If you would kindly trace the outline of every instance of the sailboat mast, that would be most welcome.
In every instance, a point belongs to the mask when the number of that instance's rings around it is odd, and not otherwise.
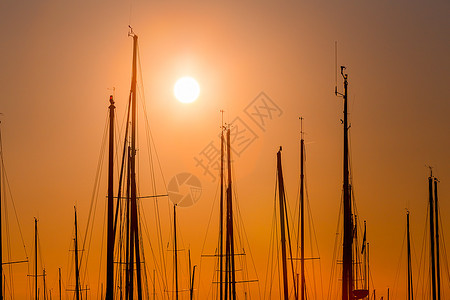
[[[220,300],[223,300],[223,213],[224,201],[223,197],[224,179],[224,137],[223,130],[224,132],[223,121],[223,110],[221,110],[222,115],[221,136],[221,153],[220,160],[221,158],[220,167],[220,212],[219,223],[220,221],[219,228],[219,282],[220,280],[219,288]]]
[[[229,249],[228,255],[229,259],[230,275],[230,299],[236,300],[235,275],[235,253],[234,244],[233,215],[232,198],[232,194],[231,157],[231,140],[230,133],[231,129],[228,127],[227,134],[227,149],[228,171],[227,204],[227,233],[229,241],[228,245]]]
[[[430,209],[429,207],[430,215],[430,243],[431,261],[432,283],[431,281],[432,287],[432,300],[436,300],[436,291],[435,260],[435,246],[434,241],[435,237],[434,230],[434,221],[433,200],[433,180],[432,173],[428,179],[429,183],[429,203]]]
[[[228,224],[230,240],[230,251],[231,273],[231,295],[233,300],[236,300],[236,266],[234,262],[234,240],[233,217],[233,191],[231,183],[231,130],[232,129],[228,128],[227,135],[227,147],[228,169],[228,185],[227,198],[228,206],[227,204],[228,216]]]
[[[412,283],[413,283],[412,279],[411,258],[410,236],[410,223],[409,210],[407,213],[407,256],[408,262],[407,260],[408,284],[408,293],[407,291],[408,296],[408,300],[413,300],[413,288]]]
[[[370,300],[370,266],[369,247],[369,243],[367,243],[367,254],[367,283],[368,299]]]
[[[42,279],[44,282],[44,291],[43,296],[44,300],[47,300],[47,289],[45,285],[45,267],[42,271]]]
[[[1,132],[0,134],[0,265],[3,261],[2,252],[2,189],[1,189],[3,182],[3,155],[1,141]],[[1,265],[0,266],[0,300],[3,300],[3,290],[4,286],[3,285],[3,269]]]
[[[191,261],[190,250],[188,250],[189,262],[189,273],[190,279],[189,277],[190,282],[189,289],[189,299],[192,300],[193,298],[194,281],[195,277],[195,271],[196,265],[194,265],[193,270],[191,266]]]
[[[46,278],[45,267],[43,270],[43,276],[42,274],[43,278],[43,299],[46,300],[46,285],[45,276]]]
[[[178,300],[178,267],[177,250],[178,252],[177,245],[177,239],[176,220],[176,204],[174,204],[174,260],[175,278],[175,296],[176,300]]]
[[[353,289],[357,289],[359,288],[358,283],[359,274],[358,272],[359,264],[360,264],[358,255],[356,255],[355,260],[355,261],[353,264],[353,270],[354,278],[356,279],[354,285]],[[354,218],[353,234],[354,246],[354,253],[357,253],[358,251],[358,243],[357,245],[358,237],[357,216],[355,213]]]
[[[344,92],[343,96],[344,102],[344,118],[343,122],[344,136],[344,146],[343,169],[343,201],[344,219],[343,264],[342,287],[342,300],[349,300],[353,298],[353,287],[352,252],[353,252],[352,245],[353,240],[352,217],[352,212],[350,194],[349,171],[348,134],[348,80],[348,75],[344,73],[345,67],[341,65],[341,74],[344,79]]]
[[[368,280],[367,271],[367,262],[366,237],[366,231],[367,233],[366,226],[366,222],[364,219],[364,231],[363,242],[363,246],[362,244],[363,249],[361,252],[362,254],[364,249],[364,254],[363,258],[364,262],[364,290],[365,288],[368,292],[367,284]]]
[[[59,272],[59,300],[63,299],[62,298],[61,289],[61,268],[58,268]]]
[[[130,299],[133,289],[133,284],[132,286],[133,279],[132,274],[133,276],[133,262],[131,252],[131,244],[133,240],[131,237],[131,228],[130,221],[131,217],[130,210],[131,212],[130,205],[130,162],[129,164],[130,158],[131,148],[132,147],[128,146],[127,151],[127,156],[128,164],[127,162],[126,196],[126,221],[125,219],[126,227],[126,274],[125,283],[126,287],[125,292],[126,299]]]
[[[285,222],[284,215],[285,208],[284,199],[285,195],[284,194],[284,184],[282,172],[281,157],[281,146],[280,149],[277,153],[277,173],[278,177],[279,199],[280,225],[281,234],[281,242],[282,260],[283,282],[283,287],[284,299],[287,300],[289,296],[288,291],[287,267],[286,246]]]
[[[300,208],[301,230],[301,246],[300,244],[301,252],[301,290],[300,294],[301,296],[301,300],[305,300],[305,281],[304,258],[304,159],[304,142],[302,126],[303,117],[300,117],[301,123],[301,132],[300,155],[300,164],[301,168],[300,175],[300,202],[301,210]]]
[[[434,190],[435,210],[435,226],[436,234],[435,232],[436,240],[436,273],[437,279],[436,277],[437,283],[437,299],[440,300],[440,262],[439,251],[440,253],[439,244],[439,221],[438,202],[438,198],[437,187],[438,179],[434,177]]]
[[[137,47],[138,37],[132,31],[130,34],[133,38],[133,54],[132,77],[131,85],[132,105],[132,127],[131,136],[130,173],[131,184],[130,188],[131,194],[131,241],[130,256],[132,260],[134,254],[136,258],[136,280],[137,284],[138,300],[142,299],[141,273],[139,243],[138,225],[137,202],[136,172],[136,131],[137,113],[136,109],[137,79]],[[130,264],[130,269],[133,270],[133,265]],[[133,296],[130,292],[131,299]],[[132,286],[134,282],[130,282]]]
[[[38,284],[37,277],[38,279],[37,267],[38,263],[37,254],[37,219],[35,218],[35,254],[35,299],[37,300],[38,298]]]
[[[113,195],[114,192],[113,187],[114,147],[114,111],[115,109],[113,97],[111,94],[109,101],[110,101],[109,112],[109,155],[108,178],[108,192],[107,215],[107,263],[106,296],[106,300],[112,300],[113,296],[114,282],[113,284],[114,272],[113,256],[114,254],[114,238],[115,240],[114,231],[114,217],[113,204],[114,200]]]
[[[80,300],[80,285],[79,272],[78,253],[78,247],[77,228],[77,216],[76,207],[74,207],[75,215],[75,240],[74,238],[75,244],[75,251],[74,249],[75,255],[75,273],[76,287],[75,285],[76,300]]]

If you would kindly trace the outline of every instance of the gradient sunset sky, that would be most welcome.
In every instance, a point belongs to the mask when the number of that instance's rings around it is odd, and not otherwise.
[[[391,298],[405,299],[404,262],[397,276],[405,231],[406,209],[411,213],[412,239],[419,259],[426,223],[429,164],[440,181],[439,190],[440,207],[445,241],[450,241],[450,1],[210,1],[14,1],[0,1],[0,113],[4,160],[28,255],[32,256],[34,217],[39,219],[40,244],[52,294],[56,297],[59,266],[67,279],[73,230],[73,206],[77,204],[81,231],[85,231],[110,96],[115,88],[118,124],[122,124],[130,86],[132,41],[127,35],[130,24],[138,36],[142,84],[150,125],[165,182],[180,172],[190,172],[201,179],[203,194],[194,206],[180,209],[178,214],[184,245],[190,246],[194,264],[198,263],[218,183],[196,165],[195,157],[212,141],[217,141],[223,109],[226,123],[239,118],[254,132],[255,140],[234,159],[235,186],[241,213],[263,291],[276,178],[276,151],[282,145],[284,169],[288,200],[294,204],[298,185],[300,124],[298,117],[303,116],[307,156],[307,187],[320,251],[325,296],[328,286],[342,187],[342,99],[335,96],[335,40],[338,45],[338,65],[346,65],[349,78],[349,95],[352,177],[360,220],[367,220],[373,282],[379,298],[391,290]],[[262,129],[244,111],[262,91],[279,107],[279,112]],[[173,85],[182,75],[197,78],[201,88],[200,97],[192,104],[179,103],[173,96]],[[93,298],[97,297],[99,252],[102,246],[99,238],[92,241],[88,280]],[[16,266],[16,298],[25,299],[27,266]],[[102,231],[106,191],[105,187],[100,193],[96,216],[97,231]],[[164,233],[170,230],[169,205],[164,203],[161,211]],[[19,241],[12,253],[20,260],[22,251]],[[450,298],[449,277],[442,290]],[[337,77],[338,89],[342,90],[342,77]],[[148,192],[143,175],[142,194]],[[147,152],[139,150],[145,162]],[[146,137],[142,128],[142,146]]]

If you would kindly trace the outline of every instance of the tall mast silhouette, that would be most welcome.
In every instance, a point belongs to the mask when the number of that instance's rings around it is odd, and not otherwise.
[[[351,204],[351,189],[349,177],[349,162],[348,139],[348,132],[349,128],[348,123],[348,76],[344,71],[346,66],[341,66],[341,74],[344,80],[344,94],[338,93],[336,87],[335,94],[343,97],[344,101],[344,112],[343,110],[344,117],[342,121],[344,134],[343,171],[343,220],[343,229],[344,233],[343,240],[343,255],[342,259],[343,263],[342,276],[342,300],[349,300],[353,299],[353,281],[352,258],[353,251],[352,247],[353,239],[352,209]]]
[[[35,277],[35,300],[39,299],[38,298],[38,279],[37,281],[38,276],[37,269],[38,261],[37,256],[38,258],[37,251],[38,250],[37,243],[37,220],[35,217],[35,246]]]
[[[133,39],[133,52],[132,75],[130,94],[131,98],[131,143],[129,156],[130,194],[130,215],[129,246],[129,255],[127,265],[129,276],[127,284],[128,287],[127,292],[128,299],[133,300],[134,270],[136,268],[136,279],[138,300],[142,300],[142,291],[141,268],[139,235],[138,230],[137,194],[136,179],[136,127],[137,111],[136,107],[137,81],[137,57],[138,37],[132,30],[129,34]]]
[[[110,101],[109,112],[109,154],[108,177],[108,192],[107,215],[107,261],[106,268],[107,266],[106,277],[107,275],[106,284],[106,300],[112,300],[114,297],[114,281],[114,261],[113,263],[114,255],[114,244],[115,240],[114,221],[114,210],[113,204],[114,200],[113,196],[114,190],[113,191],[114,165],[114,113],[115,109],[113,97],[111,94],[109,101]]]
[[[227,292],[230,299],[236,300],[236,289],[235,266],[235,259],[234,238],[233,211],[231,169],[231,148],[230,127],[227,130],[227,146],[228,184],[226,192],[227,200],[226,211],[226,261],[225,284],[225,299],[227,299]]]
[[[79,270],[78,251],[78,237],[77,230],[78,232],[77,220],[77,216],[76,207],[74,207],[75,221],[75,229],[74,248],[75,260],[75,279],[76,281],[75,286],[76,300],[80,300],[80,279]]]
[[[413,300],[413,284],[412,275],[411,256],[410,237],[410,219],[409,210],[407,213],[407,271],[408,279],[407,277],[408,290],[407,294],[408,296],[408,300]]]
[[[436,275],[435,264],[435,245],[434,241],[435,237],[434,230],[434,222],[433,199],[433,180],[432,169],[430,172],[430,177],[428,178],[429,188],[429,203],[430,225],[430,241],[431,263],[431,270],[432,276],[431,285],[432,300],[436,300],[436,278],[435,273]]]
[[[224,198],[223,200],[224,188],[224,135],[223,114],[224,110],[221,110],[222,115],[221,134],[221,153],[220,160],[221,158],[220,167],[220,206],[219,229],[219,282],[220,280],[219,287],[220,291],[219,292],[220,298],[218,299],[223,300],[224,287],[223,286],[223,218]]]
[[[280,149],[277,153],[277,174],[278,178],[279,200],[280,224],[281,249],[282,257],[282,264],[283,286],[283,298],[286,300],[289,300],[287,269],[286,241],[285,224],[285,204],[284,183],[282,171],[281,156],[281,146]]]
[[[3,287],[4,289],[3,282],[3,268],[1,264],[3,263],[2,248],[2,190],[3,176],[2,161],[0,161],[0,300],[3,300]],[[0,142],[1,144],[1,136],[0,138]],[[0,151],[2,150],[0,145]],[[1,156],[3,154],[1,153],[0,153]]]
[[[301,296],[301,300],[305,300],[305,284],[304,253],[304,159],[305,161],[304,154],[304,147],[303,128],[302,123],[303,125],[303,117],[300,117],[301,125],[301,131],[300,154],[300,162],[301,167],[300,176],[300,209],[301,241],[300,245],[301,253],[301,280],[300,284],[301,288],[300,294]]]
[[[176,215],[176,209],[177,205],[175,203],[173,207],[174,217],[174,260],[175,280],[175,299],[178,300],[178,263],[177,250],[178,252],[177,246],[177,242]]]
[[[439,254],[440,250],[439,239],[439,221],[438,200],[438,194],[437,190],[438,180],[437,178],[434,178],[434,186],[435,214],[435,226],[436,234],[435,232],[436,242],[436,267],[437,293],[437,299],[440,300],[440,258]]]

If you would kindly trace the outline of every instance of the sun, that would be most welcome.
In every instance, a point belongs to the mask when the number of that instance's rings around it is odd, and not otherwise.
[[[183,77],[179,79],[178,79],[174,86],[174,94],[178,101],[182,102],[183,103],[190,103],[196,100],[198,97],[200,93],[200,87],[198,83],[194,78],[190,77]]]

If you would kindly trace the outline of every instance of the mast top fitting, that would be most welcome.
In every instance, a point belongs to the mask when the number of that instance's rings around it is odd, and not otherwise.
[[[132,27],[130,26],[132,25],[128,25],[129,29],[128,36],[134,37],[135,35],[135,34]]]

